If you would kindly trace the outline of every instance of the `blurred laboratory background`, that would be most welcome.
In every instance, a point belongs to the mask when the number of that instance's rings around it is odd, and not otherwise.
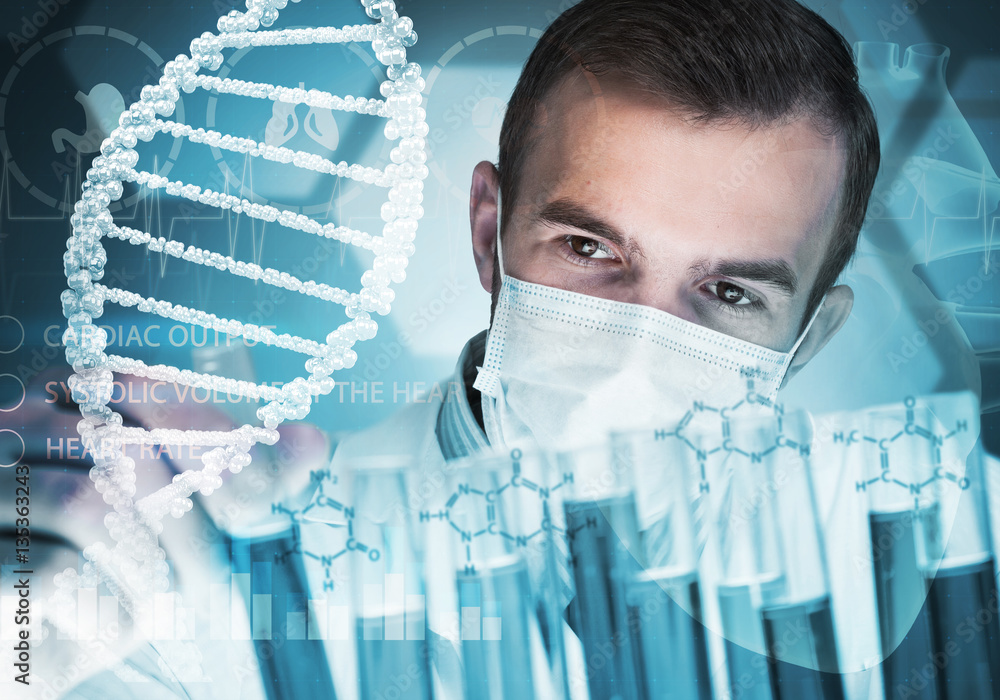
[[[1000,185],[994,168],[998,155],[995,33],[997,6],[981,2],[810,0],[809,4],[854,43],[864,84],[880,119],[883,162],[855,263],[844,276],[857,298],[847,326],[784,393],[787,404],[824,413],[901,400],[905,396],[969,389],[982,396],[984,442],[993,453],[1000,451],[1000,320],[995,239]],[[26,456],[45,457],[51,435],[34,430],[17,408],[25,386],[44,378],[45,396],[53,405],[65,400],[59,295],[65,284],[61,259],[70,230],[69,216],[87,169],[122,109],[137,99],[142,86],[156,81],[165,61],[188,50],[188,44],[230,9],[228,1],[182,3],[67,0],[4,3],[0,11],[6,36],[0,47],[0,145],[4,158],[0,189],[0,392],[4,420],[25,442]],[[489,298],[475,275],[468,229],[468,188],[475,163],[494,159],[506,100],[539,34],[570,1],[400,1],[399,12],[412,17],[420,39],[409,55],[424,68],[429,156],[417,250],[375,339],[357,344],[358,364],[337,374],[338,388],[315,405],[309,419],[333,436],[369,426],[406,404],[427,401],[443,389],[464,342],[489,323]],[[279,225],[218,211],[135,186],[114,206],[117,221],[157,235],[354,289],[368,262],[360,249],[285,232]],[[375,230],[381,222],[361,184],[248,159],[177,139],[160,138],[142,152],[160,174],[363,230]],[[109,243],[105,283],[320,340],[343,320],[326,306],[301,301],[293,295],[115,241]],[[378,167],[388,163],[388,141],[360,115],[278,103],[240,108],[205,90],[183,95],[176,114],[189,124]],[[322,89],[338,94],[375,95],[384,70],[362,47],[296,47],[281,53],[233,51],[219,73],[224,77]],[[128,309],[114,309],[101,318],[114,351],[153,363],[192,367],[197,350],[227,344],[227,338]],[[254,348],[229,352],[232,368],[264,382],[286,382],[303,372],[299,357]],[[291,26],[325,21],[335,25],[365,21],[357,2],[303,0],[284,11]],[[3,432],[1,449],[17,452],[17,435]]]

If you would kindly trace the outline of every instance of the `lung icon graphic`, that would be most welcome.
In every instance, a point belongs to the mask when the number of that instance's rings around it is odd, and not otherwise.
[[[86,131],[82,134],[77,134],[66,128],[59,128],[52,133],[53,149],[58,153],[64,153],[67,143],[80,153],[97,153],[102,141],[107,138],[118,124],[118,118],[125,108],[124,98],[115,86],[105,83],[97,83],[87,95],[78,91],[75,98],[84,108],[86,120]]]
[[[335,120],[332,111],[312,107],[306,117],[305,122],[306,133],[317,143],[330,150],[336,149],[339,142],[339,131]]]
[[[283,102],[275,102],[272,111],[272,116],[265,129],[265,143],[270,146],[282,146],[298,133],[299,127],[299,122],[295,112],[295,105]]]
[[[311,19],[310,10],[281,0],[246,0],[247,11],[230,11],[217,21],[218,32],[206,32],[191,41],[190,52],[167,62],[157,82],[142,87],[140,99],[125,108],[120,92],[104,84],[77,98],[87,112],[87,135],[105,130],[70,218],[73,231],[62,259],[68,285],[59,298],[67,321],[66,358],[74,372],[67,382],[83,417],[77,428],[96,466],[90,472],[96,491],[110,508],[104,518],[108,539],[84,548],[82,568],[63,571],[43,615],[54,627],[80,639],[91,639],[89,608],[78,616],[79,604],[108,589],[139,631],[162,619],[163,606],[180,610],[172,566],[160,541],[166,518],[180,518],[194,508],[194,501],[225,487],[224,472],[235,475],[250,465],[254,445],[276,443],[282,422],[305,419],[315,401],[336,389],[335,373],[356,366],[356,343],[374,338],[405,276],[423,210],[423,182],[428,176],[422,69],[406,55],[417,39],[411,20],[398,14],[393,0],[362,0],[346,18],[353,22],[361,9],[372,22],[339,26],[284,27],[277,21],[286,8],[295,26]],[[287,271],[240,258],[219,239],[208,239],[203,248],[179,237],[165,238],[141,229],[145,221],[115,219],[109,207],[124,196],[126,186],[218,212],[220,222],[229,212],[273,226],[274,234],[313,248],[312,238],[364,250],[371,266],[359,274],[316,268]],[[108,307],[159,318],[244,340],[247,349],[259,345],[293,363],[292,379],[279,385],[246,380],[233,363],[198,371],[152,361],[149,356],[117,350],[98,320]],[[290,183],[299,172],[352,182],[366,189],[365,216],[342,217],[334,199],[311,200],[308,212],[275,206],[219,185],[205,168],[173,180],[159,173],[147,149],[136,146],[154,141],[189,144],[196,157],[223,151],[254,165],[281,164]],[[229,317],[216,315],[198,294],[181,293],[165,299],[171,292],[140,279],[124,289],[114,274],[104,278],[110,255],[120,256],[125,246],[103,247],[108,238],[185,264],[188,269],[230,275],[240,284],[263,284],[289,295],[289,305],[325,303],[334,312],[320,316],[299,334],[284,314],[270,326],[235,305]],[[337,45],[368,45],[386,75],[362,97],[264,82],[260,75],[237,80],[218,75],[228,56],[242,50],[285,51],[284,47],[315,46],[335,53]],[[245,413],[244,424],[212,430],[194,420],[138,426],[126,423],[111,399],[117,374],[210,393],[219,392],[251,402],[257,411]],[[198,456],[166,484],[137,485],[136,462],[124,451],[148,445],[194,446]],[[247,110],[254,125],[237,131],[187,124],[178,108],[182,93],[204,95]],[[387,164],[350,162],[331,111],[377,119],[374,135],[388,153]],[[199,649],[171,631],[161,653],[173,678],[199,681],[206,677]],[[60,129],[52,137],[57,151],[75,143],[84,148],[84,137]],[[291,139],[304,128],[308,138],[338,154],[301,148]],[[320,667],[323,650],[300,655],[306,667]],[[267,688],[268,699],[289,696],[277,681]],[[333,698],[333,690],[312,687],[306,694]],[[290,57],[289,66],[307,70]]]
[[[296,105],[283,102],[275,102],[272,111],[272,116],[265,129],[265,144],[272,146],[283,146],[300,131],[300,122],[295,110]],[[339,141],[339,128],[331,110],[311,105],[301,125],[313,141],[331,151],[337,148]],[[304,89],[304,84],[300,83],[300,89]]]

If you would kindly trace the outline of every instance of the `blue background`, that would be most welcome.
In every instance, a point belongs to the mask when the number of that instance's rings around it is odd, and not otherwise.
[[[904,395],[968,389],[983,395],[986,446],[998,452],[1000,393],[1000,303],[990,250],[997,233],[997,114],[996,4],[985,2],[843,2],[806,3],[854,41],[897,43],[896,59],[886,47],[869,46],[874,61],[864,80],[879,114],[884,164],[857,260],[844,279],[857,291],[856,310],[839,336],[794,382],[785,400],[824,412],[900,400]],[[119,108],[137,99],[140,86],[156,80],[164,61],[182,52],[232,6],[224,2],[51,2],[4,3],[0,11],[0,111],[4,167],[0,184],[0,322],[0,352],[0,375],[0,392],[7,407],[17,402],[21,383],[58,382],[70,374],[57,345],[63,320],[57,298],[65,286],[61,258],[79,183]],[[411,16],[420,39],[409,55],[425,68],[430,153],[416,254],[376,339],[358,345],[357,367],[334,376],[344,385],[315,406],[310,419],[332,434],[359,429],[441,389],[465,340],[488,324],[489,298],[475,276],[468,233],[468,189],[472,167],[481,159],[493,159],[505,101],[536,38],[568,2],[462,2],[399,2],[400,13]],[[115,215],[122,224],[189,243],[355,289],[369,259],[349,247],[321,250],[312,237],[132,189]],[[111,241],[105,283],[240,319],[257,314],[263,323],[319,341],[343,319],[343,310],[249,283]],[[139,152],[169,177],[196,182],[378,233],[378,201],[358,186],[260,164],[161,136]],[[185,122],[308,150],[379,167],[387,162],[387,144],[370,119],[284,110],[200,93],[181,96]],[[301,47],[232,54],[221,72],[232,77],[375,96],[381,68],[352,47]],[[215,340],[166,320],[109,307],[101,322],[116,330],[114,352],[184,367],[193,366],[192,349]],[[305,2],[284,9],[281,26],[358,23],[367,20],[354,1]],[[303,372],[300,357],[258,348],[223,355],[264,382],[285,381]],[[907,47],[929,41],[948,47],[945,83],[900,64]],[[0,414],[0,421],[26,439],[28,456],[39,456],[45,438],[15,411]],[[932,65],[941,49],[919,49]]]

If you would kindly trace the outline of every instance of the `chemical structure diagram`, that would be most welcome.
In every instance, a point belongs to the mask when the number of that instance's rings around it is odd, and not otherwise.
[[[484,490],[468,483],[461,483],[444,499],[440,508],[417,511],[416,525],[446,522],[465,548],[465,573],[475,573],[475,544],[483,538],[501,538],[514,547],[526,547],[546,533],[568,540],[575,535],[558,524],[560,519],[551,517],[550,503],[559,490],[575,482],[572,471],[562,473],[555,484],[544,486],[522,475],[523,452],[515,448],[507,457],[510,470],[509,479],[493,488]],[[674,441],[682,450],[689,450],[696,462],[699,474],[698,491],[703,494],[711,490],[709,460],[714,457],[760,463],[779,450],[787,450],[804,458],[810,457],[813,445],[795,440],[786,429],[784,405],[756,392],[753,371],[744,372],[747,392],[730,406],[713,406],[694,400],[684,415],[672,429],[661,428],[653,430],[654,441]],[[878,448],[881,474],[856,483],[856,490],[862,493],[873,486],[882,485],[905,489],[916,496],[929,485],[940,480],[951,482],[963,490],[969,488],[969,478],[937,465],[926,480],[914,484],[898,478],[892,470],[894,447],[907,440],[925,440],[933,449],[936,464],[941,464],[941,446],[968,430],[968,421],[959,419],[948,433],[937,433],[930,427],[920,425],[916,418],[917,399],[911,396],[904,399],[905,418],[897,432],[885,435],[867,435],[860,428],[832,432],[832,444],[850,449],[866,444]],[[280,503],[272,504],[272,513],[283,513],[299,524],[315,509],[324,509],[336,516],[337,524],[322,523],[343,533],[343,544],[335,550],[323,553],[302,549],[300,554],[326,569],[325,591],[336,586],[330,575],[331,564],[344,555],[355,555],[376,563],[382,558],[380,550],[355,538],[356,509],[328,495],[339,478],[328,469],[312,472],[310,478],[317,490],[312,502],[301,511],[289,510]],[[498,516],[498,504],[517,489],[519,498],[529,491],[537,497],[539,521],[521,531],[515,531]],[[773,442],[753,449],[741,443],[734,425],[749,417],[762,419],[772,426]],[[470,525],[460,513],[468,514],[478,509]],[[596,526],[596,522],[586,521],[577,528]],[[276,554],[276,558],[287,556],[288,552]]]
[[[514,547],[526,548],[549,531],[563,537],[566,531],[549,518],[549,499],[560,489],[573,482],[573,475],[565,472],[559,482],[550,486],[542,486],[522,474],[523,451],[514,448],[509,455],[510,478],[495,488],[484,490],[467,483],[459,483],[440,508],[420,510],[417,514],[417,523],[446,522],[465,547],[464,574],[476,574],[473,544],[482,538],[501,538]],[[274,555],[274,562],[283,565],[291,555],[299,554],[324,568],[323,591],[331,591],[337,586],[332,570],[333,562],[346,555],[360,556],[372,563],[380,561],[382,554],[379,549],[355,538],[355,527],[358,514],[355,508],[328,495],[327,491],[338,482],[337,475],[327,469],[311,471],[310,480],[317,489],[310,504],[301,510],[288,509],[283,503],[272,503],[271,514],[283,514],[295,525],[325,526],[342,533],[343,543],[338,549],[322,553],[303,548],[299,536],[295,535],[289,545]],[[528,532],[518,531],[504,524],[497,507],[509,490],[521,490],[537,498],[541,520]],[[453,517],[455,510],[467,512],[471,509],[480,511],[485,517],[473,518],[482,526],[474,528],[464,523],[461,516]],[[327,522],[328,517],[310,518],[318,509],[336,514],[336,523]]]
[[[698,488],[700,493],[708,493],[711,489],[708,467],[709,458],[724,452],[727,459],[735,455],[748,460],[752,463],[760,463],[775,451],[781,449],[793,450],[806,457],[810,455],[811,445],[800,443],[786,435],[784,421],[785,410],[783,405],[755,391],[755,370],[746,370],[742,373],[746,381],[746,394],[733,405],[722,407],[711,406],[699,401],[693,401],[691,406],[673,430],[660,429],[654,430],[654,439],[658,441],[674,440],[691,452],[697,460],[699,477]],[[775,430],[774,442],[766,447],[754,451],[741,446],[733,435],[733,422],[752,415],[772,419]],[[704,444],[703,438],[712,438],[714,445],[710,447]]]
[[[515,449],[510,452],[511,474],[509,481],[494,489],[484,490],[476,488],[466,483],[458,485],[456,490],[450,495],[444,507],[434,512],[423,510],[419,512],[419,522],[446,521],[457,534],[464,545],[465,555],[464,574],[476,574],[472,545],[480,537],[499,537],[516,547],[524,548],[548,531],[564,537],[566,531],[554,523],[551,517],[549,501],[551,495],[574,481],[574,475],[569,472],[562,474],[560,482],[550,486],[542,486],[522,475],[521,460],[525,457],[520,449]],[[497,515],[497,503],[509,489],[524,489],[536,495],[539,501],[541,519],[533,530],[527,533],[511,532]],[[463,499],[471,500],[469,507],[485,509],[485,524],[477,529],[461,524],[452,518],[452,512]]]
[[[942,448],[946,442],[955,438],[960,434],[968,431],[968,421],[963,419],[956,420],[954,428],[945,434],[936,433],[930,428],[918,424],[916,420],[916,398],[911,396],[904,399],[904,404],[906,411],[905,423],[894,434],[878,436],[867,435],[856,429],[846,433],[838,432],[833,435],[834,443],[841,443],[846,447],[862,444],[874,445],[878,447],[881,473],[869,479],[855,482],[856,492],[863,493],[876,484],[883,484],[907,490],[913,495],[916,502],[922,490],[938,481],[946,480],[955,484],[962,490],[967,490],[970,486],[970,480],[964,475],[959,475],[943,466]],[[892,453],[894,444],[903,438],[922,440],[933,449],[933,467],[928,478],[921,482],[906,482],[894,475]]]
[[[271,514],[282,514],[288,517],[293,525],[293,537],[288,546],[274,554],[274,563],[283,565],[291,555],[300,555],[322,566],[324,570],[323,592],[335,590],[337,584],[331,570],[335,561],[345,555],[357,553],[371,562],[380,561],[382,554],[379,549],[358,540],[355,536],[356,509],[324,493],[324,487],[329,488],[338,482],[338,477],[328,469],[310,471],[310,483],[316,485],[317,490],[312,500],[304,509],[290,509],[282,503],[271,503]],[[343,532],[346,536],[340,549],[327,553],[318,553],[302,547],[300,530],[312,510],[328,509],[337,513],[342,523],[318,522],[312,521],[313,525],[322,525]]]

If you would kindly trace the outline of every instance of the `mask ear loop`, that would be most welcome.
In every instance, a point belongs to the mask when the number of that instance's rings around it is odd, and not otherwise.
[[[820,313],[826,300],[825,294],[814,311],[809,321],[795,342],[792,348],[788,351],[786,368],[790,364],[792,359],[807,336]]]
[[[820,301],[802,332],[798,337],[792,347],[785,355],[778,387],[783,386],[795,355],[803,342],[808,335],[826,300],[826,294]],[[773,392],[776,396],[777,389]],[[776,398],[773,394],[771,398]]]
[[[496,250],[499,269],[500,280],[502,282],[505,275],[504,271],[501,239],[502,223],[502,217],[501,194],[498,186],[497,197],[497,217],[496,240]]]
[[[484,357],[484,363],[487,367],[477,367],[478,374],[472,386],[482,394],[484,417],[492,413],[494,408],[493,404],[501,392],[501,387],[498,367],[492,366]],[[505,277],[503,266],[503,259],[501,238],[502,220],[501,196],[498,187],[497,196],[497,220],[495,246],[501,284]],[[495,316],[487,335],[487,351],[492,343],[498,341],[493,335],[498,332]]]

